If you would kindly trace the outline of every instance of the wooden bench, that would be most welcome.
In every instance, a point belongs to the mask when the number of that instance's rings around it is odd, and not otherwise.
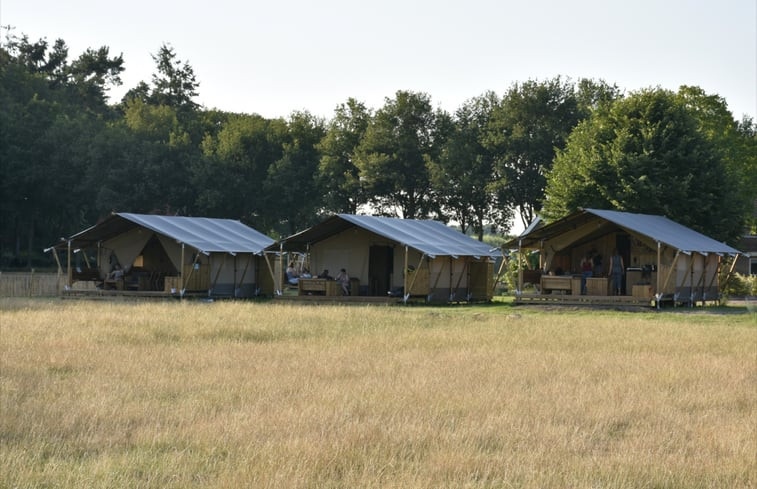
[[[541,290],[543,294],[556,290],[567,291],[562,293],[570,294],[572,290],[571,276],[558,276],[542,275],[540,280]]]
[[[340,284],[333,280],[318,278],[300,278],[298,282],[298,295],[319,294],[327,296],[338,296],[342,295],[342,289]]]

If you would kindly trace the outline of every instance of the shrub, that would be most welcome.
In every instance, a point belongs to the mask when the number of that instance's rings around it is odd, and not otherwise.
[[[753,275],[743,275],[736,273],[721,282],[721,292],[723,296],[732,297],[753,296],[757,295],[757,276]]]

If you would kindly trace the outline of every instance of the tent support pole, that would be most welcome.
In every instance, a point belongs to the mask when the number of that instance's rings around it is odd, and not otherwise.
[[[701,255],[703,259],[703,267],[702,272],[700,278],[697,282],[697,288],[700,288],[702,293],[702,306],[705,307],[704,294],[704,287],[706,271],[707,259],[707,253],[702,253]]]
[[[184,298],[183,297],[184,293],[184,272],[185,250],[185,246],[183,242],[181,245],[181,259],[180,263],[179,284],[179,289],[180,297]]]
[[[409,246],[405,245],[404,261],[403,278],[403,302],[406,304],[410,296],[410,291],[408,287],[408,247]]]
[[[71,269],[72,254],[71,241],[69,240],[67,243],[67,287],[70,291],[73,283],[72,268]]]
[[[425,252],[424,254],[423,252],[420,259],[413,275],[413,278],[410,283],[409,286],[408,292],[405,294],[407,298],[409,298],[410,292],[409,292],[412,288],[417,278],[419,270],[422,265],[423,260],[426,256]],[[406,263],[407,261],[407,254],[406,256]],[[406,274],[404,275],[407,275],[407,271]]]
[[[694,282],[693,278],[694,270],[695,254],[693,251],[690,256],[689,271],[688,275],[690,280],[690,299],[689,306],[694,308]]]
[[[663,284],[662,289],[664,290],[667,286],[672,275],[674,271],[681,253],[679,249],[676,254]],[[657,277],[658,283],[660,278],[660,269],[658,266],[658,273]],[[659,294],[662,295],[662,291],[658,290]]]
[[[51,251],[55,259],[57,266],[57,276],[56,283],[57,293],[60,294],[60,281],[62,274],[62,266],[60,260],[58,256],[57,250],[53,247]]]
[[[519,239],[518,244],[518,283],[516,291],[516,298],[519,299],[522,293],[523,283],[522,257],[522,239]]]
[[[284,278],[283,278],[286,265],[285,265],[284,261],[283,240],[280,244],[280,252],[279,256],[280,268],[280,273],[278,273],[278,282],[280,294],[278,295],[283,295],[283,287],[284,283],[283,282]]]
[[[657,240],[657,270],[658,272],[656,276],[656,308],[660,310],[660,304],[662,296],[662,291],[660,285],[661,273],[660,275],[661,265],[661,242]],[[676,261],[678,257],[676,254]],[[673,267],[671,267],[672,272]]]
[[[730,268],[723,282],[723,287],[725,287],[733,273],[739,255],[737,254],[733,256],[733,257]]]
[[[491,291],[492,295],[493,296],[497,286],[500,281],[503,269],[506,262],[506,258],[503,252],[502,256],[502,260],[495,279],[494,284]]]
[[[192,262],[189,273],[185,279],[182,279],[181,290],[181,296],[183,297],[185,290],[185,284],[189,282],[190,279],[193,274],[195,267],[199,260],[200,256],[200,252],[196,253],[195,260]],[[184,246],[182,243],[182,264],[183,262],[183,256]],[[183,269],[183,263],[182,266]],[[183,278],[183,273],[182,276]]]
[[[453,258],[450,255],[449,260],[450,269],[449,282],[449,291],[448,302],[452,301],[454,297],[453,290],[453,285],[452,285],[454,274]]]
[[[271,276],[272,282],[274,289],[274,295],[281,295],[279,290],[276,289],[277,282],[276,278],[275,273],[272,266],[271,265],[268,255],[268,253],[264,252],[264,257]]]
[[[88,269],[92,267],[91,266],[87,256],[87,253],[83,250],[82,249],[82,254],[84,258],[85,263]]]

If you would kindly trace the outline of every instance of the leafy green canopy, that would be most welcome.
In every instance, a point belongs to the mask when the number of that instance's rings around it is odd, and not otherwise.
[[[650,89],[638,92],[596,111],[573,131],[564,150],[558,152],[552,170],[548,175],[543,214],[549,219],[557,219],[580,208],[599,208],[662,215],[721,240],[734,240],[743,229],[744,203],[739,180],[726,163],[724,141],[707,137],[691,107],[686,104],[683,96],[663,89]]]

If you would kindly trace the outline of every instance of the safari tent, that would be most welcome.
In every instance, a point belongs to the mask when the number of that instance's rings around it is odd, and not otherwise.
[[[67,291],[76,280],[96,281],[98,290],[109,289],[126,292],[171,294],[202,293],[211,296],[225,296],[248,297],[256,294],[258,288],[261,258],[264,248],[273,243],[272,239],[236,220],[195,217],[168,216],[125,213],[114,213],[103,221],[50,247],[61,271],[65,260]]]
[[[524,267],[520,268],[517,295],[519,300],[542,300],[546,297],[574,301],[581,292],[576,281],[580,281],[580,261],[588,253],[594,257],[595,267],[584,301],[599,301],[610,296],[609,275],[609,258],[615,249],[623,259],[625,270],[621,297],[610,297],[611,302],[623,301],[625,297],[637,302],[667,302],[692,304],[718,300],[719,273],[726,262],[734,263],[740,251],[662,216],[593,209],[583,209],[554,222],[547,224],[538,219],[513,242],[522,253],[528,250],[538,254],[538,264],[532,271]],[[536,285],[537,294],[523,293],[525,281]]]
[[[268,249],[282,255],[283,260],[296,262],[301,270],[307,267],[315,276],[327,268],[332,276],[345,267],[353,282],[350,288],[351,295],[367,297],[401,296],[406,302],[410,297],[422,297],[430,301],[472,301],[487,300],[492,297],[494,285],[494,262],[501,252],[437,221],[405,219],[344,214],[337,214],[306,230],[285,238]],[[279,293],[282,288],[280,274],[276,277]],[[312,293],[304,289],[300,286],[301,293]]]

